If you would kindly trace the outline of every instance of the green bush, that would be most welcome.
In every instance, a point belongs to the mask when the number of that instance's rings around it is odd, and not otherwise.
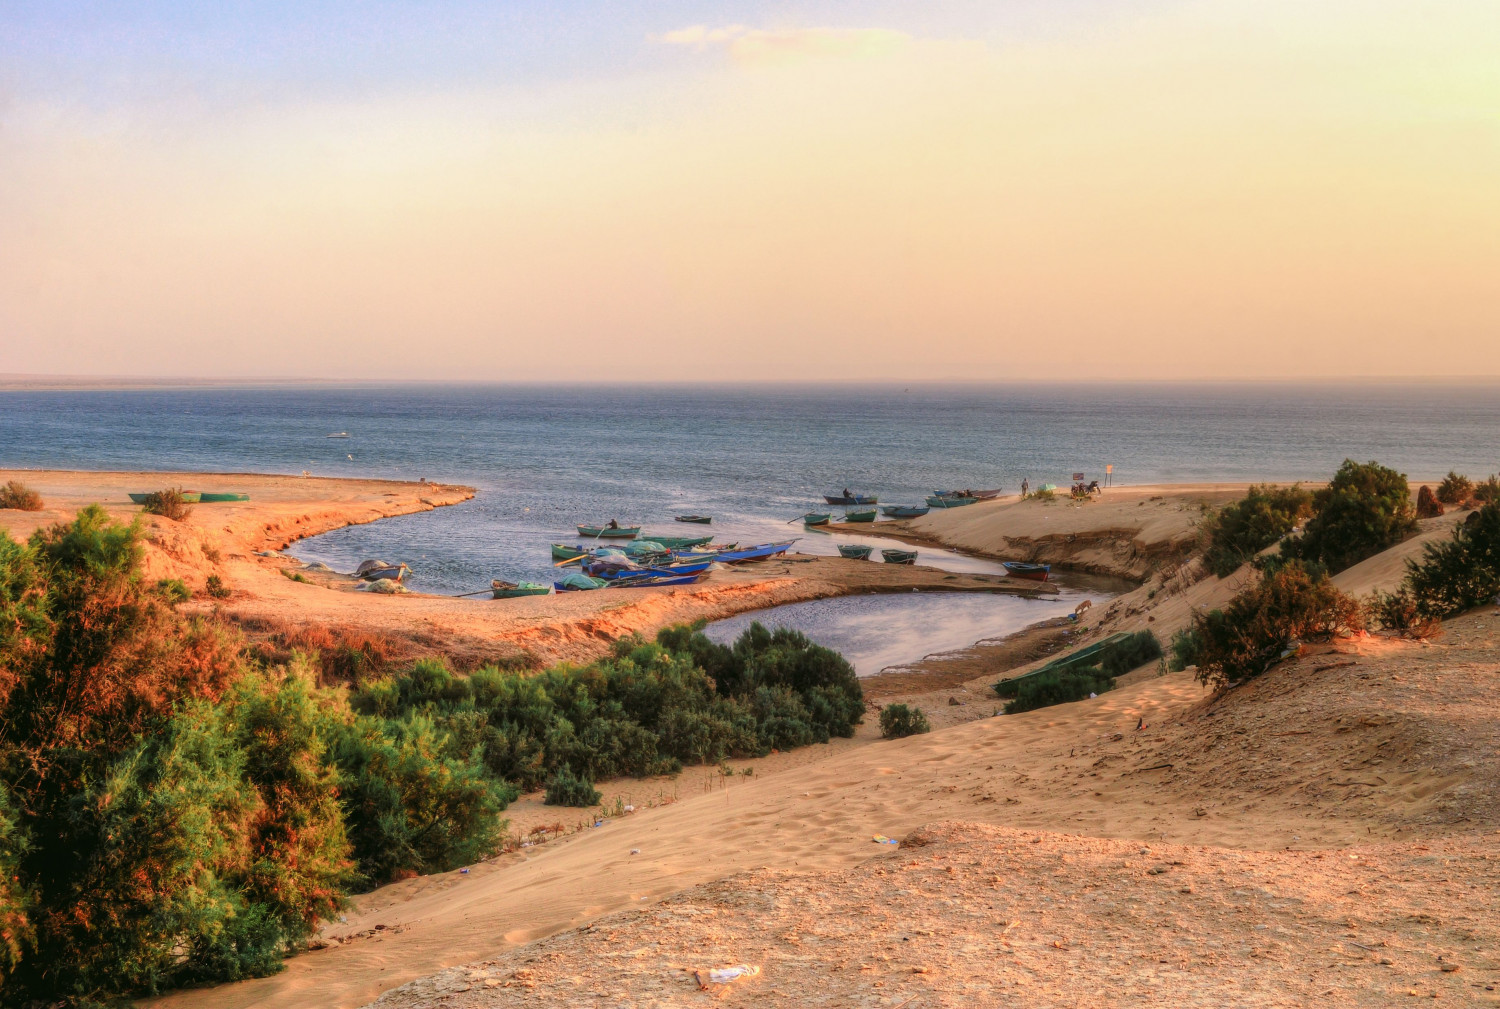
[[[147,494],[143,506],[143,511],[148,514],[160,515],[173,521],[184,521],[191,515],[193,508],[184,499],[182,491],[178,488],[169,488]]]
[[[1472,494],[1473,501],[1480,503],[1500,502],[1500,476],[1492,475],[1485,480],[1475,485]]]
[[[544,804],[574,807],[588,807],[598,804],[602,797],[590,779],[585,776],[575,776],[569,768],[564,767],[557,772],[548,783],[545,792]]]
[[[1370,619],[1377,627],[1399,633],[1402,637],[1417,638],[1431,637],[1441,622],[1437,619],[1423,615],[1421,605],[1409,589],[1403,586],[1393,593],[1385,593],[1377,590],[1366,603],[1366,609]]]
[[[1190,627],[1175,632],[1172,638],[1167,666],[1170,671],[1181,671],[1196,663],[1198,654],[1202,647],[1202,642],[1194,630]]]
[[[1473,493],[1474,483],[1467,477],[1450,470],[1438,487],[1436,493],[1437,500],[1446,505],[1455,506],[1463,504],[1469,500]]]
[[[930,725],[922,709],[918,707],[910,707],[903,703],[895,703],[884,706],[881,710],[879,719],[882,737],[892,739],[930,732]]]
[[[36,491],[20,481],[10,480],[4,486],[0,486],[0,509],[8,509],[26,511],[40,511],[44,505],[42,498]]]
[[[1314,514],[1299,537],[1283,542],[1282,552],[1286,557],[1323,564],[1330,572],[1337,573],[1395,544],[1415,529],[1415,516],[1406,476],[1373,462],[1362,464],[1347,459],[1328,486],[1314,492]]]
[[[1160,643],[1151,630],[1141,630],[1102,652],[1098,665],[1103,675],[1111,678],[1123,675],[1147,663],[1162,658],[1163,652]]]
[[[1450,539],[1425,545],[1421,561],[1410,561],[1400,594],[1411,599],[1416,615],[1433,620],[1445,619],[1495,599],[1500,593],[1500,502],[1490,502],[1469,515],[1464,523],[1456,526]]]
[[[157,581],[156,588],[159,595],[171,606],[191,598],[192,592],[182,580],[164,578]]]
[[[231,590],[224,584],[220,576],[216,574],[209,574],[205,582],[205,593],[214,599],[228,599],[232,594]]]
[[[1326,574],[1312,577],[1300,563],[1291,562],[1233,598],[1226,608],[1193,614],[1191,629],[1192,654],[1182,656],[1198,666],[1198,680],[1214,687],[1237,682],[1260,674],[1275,663],[1289,642],[1349,633],[1363,628],[1363,611],[1357,602],[1333,586]]]
[[[1085,699],[1092,694],[1104,693],[1115,688],[1115,679],[1105,674],[1096,666],[1085,666],[1069,670],[1057,671],[1044,671],[1014,680],[1013,698],[1003,708],[1007,715]]]
[[[1302,521],[1311,515],[1313,495],[1298,484],[1288,487],[1263,484],[1251,486],[1244,498],[1223,508],[1206,523],[1209,543],[1205,559],[1210,570],[1221,578],[1228,576],[1258,553],[1290,532]]]

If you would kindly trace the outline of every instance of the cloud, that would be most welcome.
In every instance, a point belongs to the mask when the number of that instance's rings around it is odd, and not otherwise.
[[[784,64],[819,58],[865,58],[878,57],[902,49],[914,41],[911,35],[894,30],[877,28],[849,29],[839,28],[755,29],[736,24],[715,28],[704,25],[691,26],[653,37],[657,43],[689,47],[701,52],[711,48],[723,48],[735,62],[748,65]]]

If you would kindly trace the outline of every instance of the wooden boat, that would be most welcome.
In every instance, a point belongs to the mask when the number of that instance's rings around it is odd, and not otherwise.
[[[940,490],[934,491],[934,496],[957,498],[963,498],[968,497],[977,500],[988,500],[998,497],[1002,492],[1001,488],[982,490]]]
[[[639,535],[641,527],[610,526],[597,527],[578,525],[577,530],[579,537],[599,539],[634,539]]]
[[[342,432],[331,433],[325,436],[327,439],[347,439],[351,437],[347,432]]]
[[[638,575],[622,576],[609,581],[610,587],[619,588],[628,588],[670,586],[692,584],[701,580],[707,575],[703,572],[683,575],[663,575],[644,572]]]
[[[200,492],[194,491],[182,491],[179,493],[184,504],[195,504],[200,503],[202,496]],[[144,505],[152,493],[161,493],[160,492],[130,493],[128,496],[132,502],[139,505]]]
[[[873,546],[856,544],[842,544],[838,546],[838,550],[841,556],[848,559],[861,560],[868,560],[873,550]]]
[[[360,564],[354,575],[366,581],[389,580],[397,582],[403,582],[405,576],[411,573],[405,562],[393,565],[377,560],[366,560]]]
[[[572,546],[554,543],[551,547],[551,556],[554,561],[574,560],[582,557],[589,553],[589,548],[581,546]]]
[[[972,497],[951,497],[936,495],[926,498],[926,504],[932,508],[955,508],[974,504],[980,499]]]
[[[881,511],[888,517],[895,519],[902,519],[919,517],[929,513],[930,508],[925,506],[882,506]]]
[[[715,559],[721,562],[732,564],[753,561],[763,560],[785,552],[794,545],[795,540],[775,543],[762,544],[742,549],[720,551],[716,553]]]
[[[1050,565],[1025,562],[1002,562],[1009,575],[1013,577],[1046,582],[1050,573]]]
[[[711,524],[712,520],[712,516],[694,515],[680,515],[675,517],[675,521],[684,523]]]
[[[660,543],[663,547],[673,550],[691,549],[709,544],[714,539],[713,535],[700,537],[680,537],[652,535],[646,538],[653,542]]]
[[[885,549],[881,551],[884,563],[910,565],[915,563],[918,555],[917,551],[912,551],[897,549]]]
[[[551,594],[555,591],[553,585],[530,582],[508,582],[497,579],[492,581],[492,598],[498,599]]]
[[[874,495],[866,495],[854,494],[852,495],[825,495],[825,502],[830,505],[852,506],[865,505],[874,505],[878,503],[878,498]]]
[[[200,496],[201,503],[218,503],[241,502],[249,501],[251,496],[247,493],[221,492],[203,492]]]
[[[829,523],[831,519],[831,513],[809,513],[803,516],[803,521],[806,526],[816,526],[825,525]]]
[[[848,523],[867,523],[874,522],[877,514],[876,509],[872,508],[867,510],[846,511],[844,515],[844,521]]]
[[[610,584],[608,581],[591,577],[580,572],[575,572],[566,576],[561,580],[554,582],[554,589],[559,592],[601,589]]]

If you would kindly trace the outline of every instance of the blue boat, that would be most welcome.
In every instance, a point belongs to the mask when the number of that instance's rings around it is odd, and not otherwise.
[[[792,547],[796,540],[775,543],[761,544],[743,549],[720,551],[713,555],[713,559],[721,562],[730,564],[762,560],[784,553]]]
[[[893,506],[882,506],[881,510],[883,514],[890,518],[897,519],[915,518],[928,514],[931,508],[923,506]]]
[[[1050,573],[1050,565],[1025,562],[1008,561],[1002,563],[1010,576],[1044,582],[1048,580]]]
[[[615,578],[609,583],[612,588],[629,588],[671,586],[693,584],[707,576],[703,572],[684,575],[659,574],[643,573]]]

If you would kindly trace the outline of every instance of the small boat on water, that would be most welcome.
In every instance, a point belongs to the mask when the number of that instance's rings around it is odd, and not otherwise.
[[[203,496],[199,491],[179,491],[183,504],[199,504]],[[146,504],[149,497],[154,493],[162,493],[161,492],[131,493],[127,495],[134,504],[142,505]]]
[[[331,433],[325,436],[327,439],[349,439],[350,435],[346,432],[340,431],[342,432]]]
[[[953,508],[971,505],[978,502],[979,498],[971,497],[958,497],[935,495],[926,498],[926,504],[932,508]]]
[[[885,549],[881,551],[884,562],[890,564],[898,564],[911,565],[915,563],[918,555],[917,551],[910,551],[898,549]]]
[[[806,526],[819,526],[828,524],[831,519],[831,513],[809,513],[803,516],[803,521]]]
[[[492,598],[499,599],[541,595],[547,595],[554,592],[554,585],[523,581],[519,582],[509,582],[497,579],[492,581]]]
[[[848,559],[861,560],[868,560],[872,553],[874,548],[868,545],[852,544],[840,544],[838,550],[841,556]]]
[[[714,539],[713,535],[698,537],[680,537],[651,535],[648,541],[660,544],[664,547],[673,550],[689,549],[707,545]]]
[[[246,493],[224,492],[203,492],[200,496],[201,503],[218,503],[245,502],[250,500],[250,495]]]
[[[825,502],[830,505],[852,506],[865,505],[874,505],[878,503],[878,498],[874,495],[851,494],[847,493],[840,495],[825,495]]]
[[[875,521],[877,513],[876,509],[872,508],[865,510],[845,511],[844,520],[847,523],[869,523]]]
[[[599,539],[634,539],[640,534],[641,526],[632,527],[620,526],[616,524],[597,527],[582,525],[576,526],[579,537]]]
[[[355,576],[365,581],[389,580],[399,583],[403,581],[406,575],[410,574],[410,569],[404,562],[392,565],[381,560],[365,560],[359,565],[355,572]]]
[[[680,515],[675,517],[675,521],[684,523],[711,524],[712,520],[712,516],[696,515]]]
[[[895,519],[902,519],[919,517],[928,514],[931,508],[924,506],[898,506],[882,506],[881,510],[887,517]]]
[[[1008,561],[1001,563],[1010,576],[1020,578],[1044,582],[1048,580],[1050,572],[1050,565],[1025,562]]]

